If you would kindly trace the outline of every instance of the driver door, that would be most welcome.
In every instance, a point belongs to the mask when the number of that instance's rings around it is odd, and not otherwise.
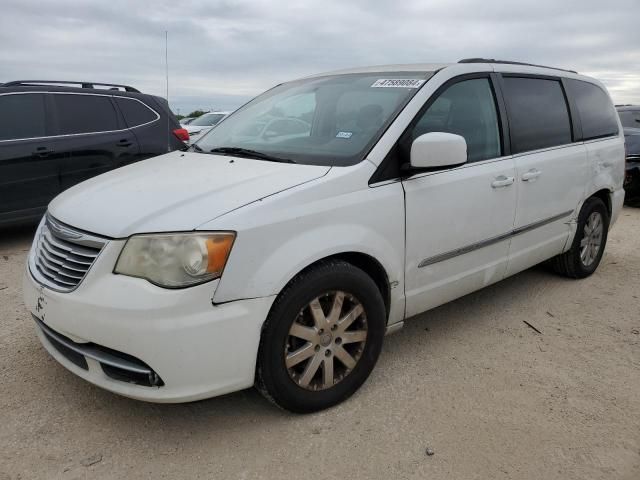
[[[516,206],[515,166],[512,158],[504,155],[497,104],[489,74],[450,82],[434,94],[400,141],[400,151],[409,152],[412,141],[420,135],[430,132],[447,132],[463,136],[467,143],[467,163],[458,167],[416,174],[404,180],[406,219],[406,259],[405,276],[406,316],[410,317],[502,279],[506,271],[511,233],[514,225]]]

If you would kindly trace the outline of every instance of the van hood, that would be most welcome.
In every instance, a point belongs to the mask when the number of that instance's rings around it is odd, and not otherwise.
[[[242,158],[177,151],[117,169],[81,183],[60,194],[49,205],[49,213],[60,221],[78,229],[108,237],[121,238],[137,233],[180,231],[189,231],[230,211],[268,196],[324,176],[331,167],[281,163]]]

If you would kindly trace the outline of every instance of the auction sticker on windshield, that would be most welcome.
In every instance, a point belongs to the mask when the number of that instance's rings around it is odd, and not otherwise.
[[[418,88],[425,83],[425,79],[378,79],[370,86],[373,88]]]

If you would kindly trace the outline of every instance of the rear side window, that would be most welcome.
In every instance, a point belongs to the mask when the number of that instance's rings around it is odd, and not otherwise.
[[[132,99],[120,97],[115,97],[116,102],[125,119],[126,124],[130,128],[149,123],[157,119],[158,115],[143,103],[135,99]]]
[[[116,112],[109,96],[103,96],[80,94],[53,94],[52,96],[56,111],[58,123],[58,134],[74,134],[100,132],[118,130],[118,124]]]
[[[10,94],[10,95],[0,95],[0,140],[20,139],[42,137],[46,135],[45,120],[45,103],[43,94]]]
[[[587,82],[576,80],[567,80],[569,90],[575,102],[581,121],[583,136],[584,140],[600,138],[617,135],[618,133],[618,126],[615,109],[607,94],[598,86]]]
[[[511,139],[513,153],[519,153],[539,149],[568,144],[572,143],[570,118],[561,83],[556,80],[516,77],[504,77],[504,92],[508,110]]]

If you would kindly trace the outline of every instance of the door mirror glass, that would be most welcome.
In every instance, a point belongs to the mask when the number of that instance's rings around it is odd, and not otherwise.
[[[431,132],[419,136],[413,142],[411,147],[410,158],[411,167],[416,168],[430,168],[460,165],[466,163],[467,159],[467,146],[465,138],[460,135],[442,132]]]

